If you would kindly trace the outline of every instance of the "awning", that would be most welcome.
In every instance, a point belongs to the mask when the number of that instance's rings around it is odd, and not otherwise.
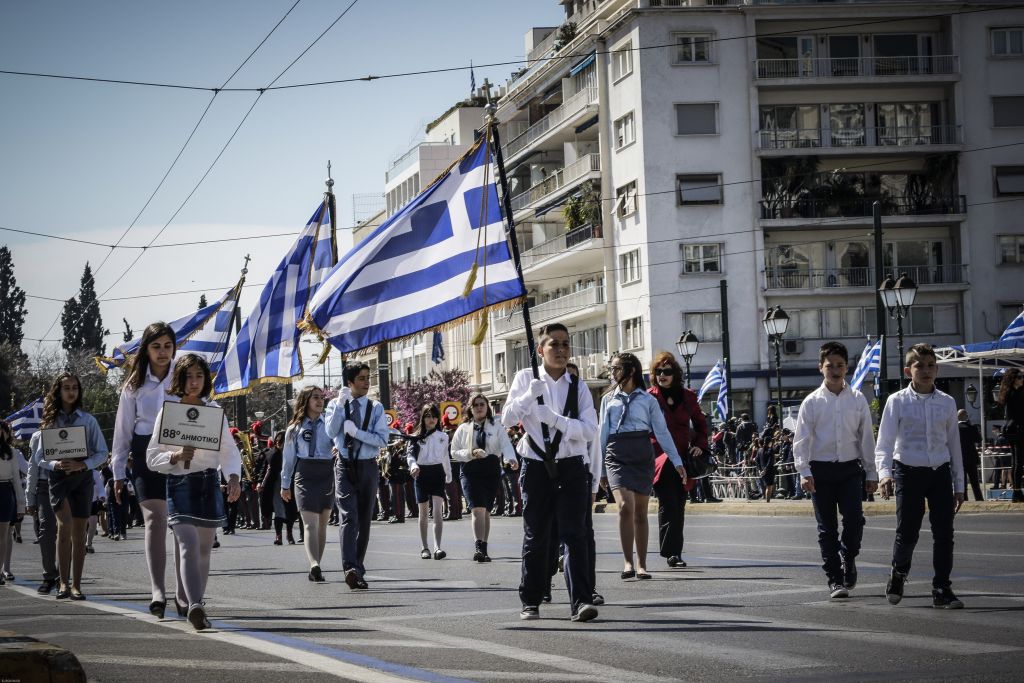
[[[595,62],[596,52],[592,52],[581,61],[571,68],[570,73],[570,77],[576,75]]]

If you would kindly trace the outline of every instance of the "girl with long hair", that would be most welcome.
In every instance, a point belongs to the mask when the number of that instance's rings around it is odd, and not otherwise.
[[[280,487],[285,431],[278,430],[270,442],[263,478],[258,486],[258,490],[262,497],[264,491],[269,491],[274,522],[275,534],[274,545],[282,545],[282,529],[286,527],[288,544],[294,544],[293,527],[295,522],[299,517],[297,506],[293,498],[286,503],[281,496]],[[302,528],[300,525],[300,542],[303,542]]]
[[[224,500],[220,488],[221,473],[227,478],[227,500],[236,501],[240,494],[241,458],[224,420],[222,426],[219,450],[161,445],[157,432],[151,437],[146,455],[147,465],[152,470],[165,474],[168,521],[176,539],[182,586],[187,599],[186,616],[196,631],[209,628],[203,603],[216,529],[225,522]],[[179,402],[191,405],[216,407],[217,403],[208,398],[212,387],[212,379],[206,360],[194,354],[186,354],[176,362],[167,396],[167,402]],[[162,407],[155,422],[157,429],[161,423],[163,412]],[[176,600],[176,606],[180,614],[184,607]]]
[[[57,599],[85,600],[81,590],[81,578],[84,567],[86,532],[93,496],[93,479],[91,470],[101,466],[109,453],[96,418],[81,409],[82,389],[80,379],[72,373],[66,372],[56,377],[45,397],[40,429],[29,441],[35,466],[49,470],[49,493],[51,505],[57,520],[57,538],[56,551],[59,577]],[[43,457],[42,430],[75,426],[85,427],[87,454],[85,458],[65,459],[47,462]]]
[[[632,353],[617,353],[612,359],[610,368],[615,384],[602,399],[600,412],[600,444],[605,459],[606,481],[619,502],[619,531],[625,566],[620,576],[623,580],[631,578],[648,579],[652,576],[646,570],[648,535],[647,505],[654,481],[655,459],[651,443],[652,432],[681,478],[685,481],[685,470],[657,400],[647,392],[640,361]],[[636,565],[633,559],[634,542],[636,549]]]
[[[1024,442],[1024,374],[1021,370],[1014,368],[1006,371],[1001,381],[998,403],[1004,407],[1006,420],[1003,431],[1012,448],[1011,469],[1011,480],[1013,488],[1012,502],[1024,502]]]
[[[334,501],[333,445],[325,430],[326,424],[323,414],[325,403],[322,388],[315,386],[306,386],[297,395],[294,414],[285,431],[283,448],[280,487],[280,497],[286,504],[294,498],[304,527],[304,545],[310,566],[308,580],[315,582],[325,581],[320,566],[326,544],[326,532]]]
[[[449,454],[449,438],[446,432],[439,428],[441,419],[439,407],[435,404],[428,404],[421,409],[416,435],[408,444],[407,457],[419,510],[419,528],[421,540],[421,558],[440,560],[447,556],[441,548],[441,541],[443,529],[443,511],[445,486],[453,481]],[[433,510],[433,531],[434,549],[432,554],[428,547],[427,529],[428,521],[428,506],[432,502]]]
[[[495,421],[487,398],[481,393],[474,393],[469,401],[471,418],[459,425],[451,440],[451,455],[454,460],[462,463],[461,481],[467,497],[473,520],[474,551],[473,560],[477,562],[490,562],[487,545],[490,527],[490,515],[501,481],[502,459],[512,471],[518,470],[518,461],[513,447],[503,426]]]
[[[25,513],[25,497],[17,494],[20,490],[20,471],[17,454],[13,446],[13,436],[11,427],[8,422],[0,420],[0,568],[5,569],[5,574],[0,574],[0,585],[4,584],[9,571],[13,537],[11,531],[11,526],[22,519]]]

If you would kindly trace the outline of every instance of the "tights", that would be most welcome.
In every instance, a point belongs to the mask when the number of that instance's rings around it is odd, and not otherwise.
[[[148,499],[140,502],[145,526],[145,544],[147,564],[150,573],[152,601],[165,601],[165,573],[167,552],[166,544],[168,525],[167,501],[163,499]],[[184,603],[186,596],[181,579],[179,537],[175,534],[174,538],[175,546],[174,554],[176,582],[176,597],[180,603]]]
[[[13,544],[13,538],[10,523],[4,522],[0,524],[0,570],[10,571],[10,561]]]
[[[432,496],[434,514],[433,515],[433,521],[434,551],[440,549],[443,526],[443,517],[442,513],[444,502],[443,498],[439,496]],[[422,548],[427,548],[428,504],[427,502],[419,503],[419,528],[422,544]]]
[[[487,508],[481,507],[474,507],[471,511],[473,523],[473,530],[474,540],[486,542],[488,541],[490,526],[490,512]]]
[[[319,512],[300,511],[305,531],[304,544],[311,567],[319,565],[323,555],[326,544],[326,537],[328,522],[331,515],[331,508]]]
[[[181,580],[179,586],[183,585],[186,600],[190,607],[202,603],[209,575],[211,553],[215,535],[215,527],[199,527],[188,524],[179,523],[173,526],[174,535],[177,542],[176,554],[180,559]]]
[[[88,518],[71,517],[70,502],[65,499],[58,508],[54,510],[57,520],[57,538],[56,551],[60,576],[62,587],[70,585],[80,590],[86,552],[85,550],[86,530]]]

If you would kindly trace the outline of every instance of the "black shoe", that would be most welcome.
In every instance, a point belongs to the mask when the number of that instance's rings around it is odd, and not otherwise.
[[[57,584],[57,581],[52,579],[44,579],[37,589],[37,593],[42,595],[46,595],[50,594]]]
[[[829,584],[830,599],[835,599],[848,598],[849,594],[847,589],[840,581],[830,581]]]
[[[221,545],[219,541],[215,539],[214,543],[212,544],[212,548],[215,549],[219,548]]]
[[[211,624],[207,618],[205,612],[203,605],[199,604],[191,606],[188,610],[187,616],[188,620],[193,626],[196,631],[204,630],[211,627]]]
[[[6,581],[12,581],[15,579],[15,575],[9,571],[5,571],[1,573],[3,577]]]
[[[623,570],[620,575],[620,579],[623,580],[631,579],[636,577],[636,573],[635,570]]]
[[[356,584],[356,588],[360,590],[368,590],[368,583],[362,578],[358,578]]]
[[[58,589],[58,591],[55,596],[57,600],[67,599],[71,596],[71,592],[69,586],[65,586]]]
[[[484,562],[485,553],[483,549],[483,543],[480,541],[475,541],[475,550],[473,556],[473,561],[480,563]]]
[[[357,574],[354,571],[350,571],[345,574],[345,582],[352,591],[358,588],[359,578]]]
[[[857,584],[858,574],[854,557],[843,554],[842,558],[843,562],[843,579],[842,584],[847,590],[851,590],[855,588]]]
[[[539,620],[539,606],[533,606],[523,605],[520,615],[520,620]]]
[[[667,563],[669,567],[687,567],[686,562],[677,556],[672,556],[667,559]]]
[[[73,586],[70,590],[70,599],[77,601],[82,601],[86,600],[86,596],[82,593],[80,589]]]
[[[890,604],[895,605],[899,603],[903,596],[905,582],[907,578],[905,574],[899,572],[893,567],[887,583],[885,595]]]
[[[551,588],[551,584],[549,583],[544,590],[542,599],[544,603],[550,603],[552,600]]]
[[[570,617],[570,620],[574,622],[584,622],[592,620],[598,616],[598,611],[594,605],[588,604],[583,604],[578,608],[577,612]]]
[[[95,552],[94,548],[91,546],[86,546],[85,550],[87,554],[94,554]]]
[[[166,600],[161,601],[152,601],[149,606],[149,611],[151,614],[159,619],[163,619],[165,614],[166,604]]]
[[[943,609],[963,609],[964,605],[962,601],[958,599],[950,588],[946,587],[941,589],[933,589],[932,593],[933,599],[933,607]]]
[[[436,549],[433,554],[433,560],[443,560],[446,556],[446,552],[440,549]]]
[[[605,601],[604,597],[600,594],[595,592],[592,597],[592,604],[597,606],[604,605]]]
[[[321,569],[317,564],[310,569],[309,574],[309,580],[315,582],[324,582],[325,580]]]
[[[188,613],[188,605],[183,606],[179,603],[175,597],[174,601],[177,614],[182,617],[187,617]]]

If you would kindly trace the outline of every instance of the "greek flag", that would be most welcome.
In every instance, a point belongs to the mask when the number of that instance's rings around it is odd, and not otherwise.
[[[10,425],[15,439],[25,440],[29,440],[34,433],[39,430],[44,402],[42,398],[39,398],[4,418]]]
[[[719,360],[707,375],[698,393],[698,401],[702,401],[706,393],[720,387],[725,384],[725,372],[723,363]]]
[[[884,341],[884,335],[873,343],[869,342],[861,354],[850,384],[852,388],[859,390],[867,375],[872,372],[876,374],[880,373],[881,363],[881,352]]]
[[[333,259],[329,212],[326,199],[318,207],[263,289],[257,304],[242,325],[225,356],[221,369],[214,381],[214,396],[228,396],[247,392],[254,385],[264,381],[287,381],[303,373],[298,346],[300,334],[297,324],[304,317],[309,298],[320,284],[318,279],[327,272]]]
[[[1024,341],[1024,312],[1022,312],[1010,323],[999,338],[999,342],[1012,341]]]
[[[484,137],[435,182],[340,259],[310,303],[309,329],[317,331],[344,354],[456,321],[484,308],[524,296],[525,290],[515,268],[507,241],[494,179],[494,167],[490,151],[489,135]]]
[[[230,334],[230,327],[244,277],[234,287],[226,291],[218,301],[167,324],[175,331],[177,342],[177,352],[194,353],[204,358],[210,366],[211,372],[216,374],[222,361]],[[139,351],[141,336],[115,347],[110,357],[94,357],[95,362],[104,374],[110,369],[123,366],[130,356]]]
[[[728,419],[728,387],[727,382],[723,381],[720,386],[718,395],[715,406],[716,412],[720,420],[724,421]]]

